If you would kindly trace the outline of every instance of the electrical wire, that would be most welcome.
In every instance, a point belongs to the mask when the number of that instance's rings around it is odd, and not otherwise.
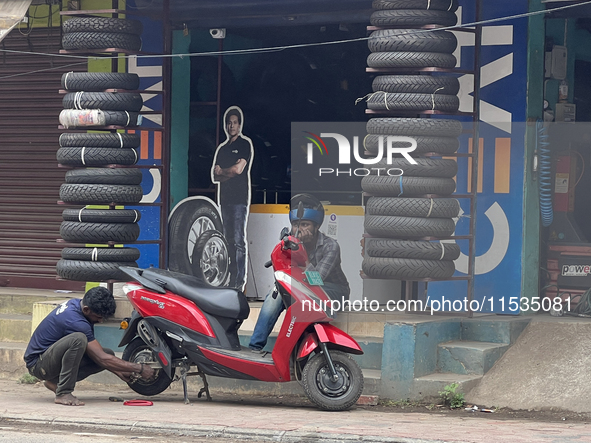
[[[539,193],[541,221],[544,227],[549,227],[553,221],[553,212],[552,195],[553,191],[552,180],[552,169],[551,152],[549,147],[548,136],[543,120],[537,120],[536,125],[537,135],[536,139],[537,149],[539,153]]]
[[[571,152],[573,152],[577,154],[578,155],[582,162],[582,169],[580,175],[573,186],[568,189],[568,193],[569,192],[576,188],[583,176],[585,171],[585,160],[583,156],[577,151],[575,150],[571,150]]]
[[[51,57],[80,58],[92,60],[126,59],[131,57],[144,58],[160,58],[213,56],[220,55],[228,56],[233,55],[244,55],[260,53],[268,53],[307,47],[315,47],[371,40],[371,36],[351,39],[323,42],[288,45],[272,47],[217,51],[177,54],[150,54],[103,56],[99,57],[85,56],[79,56],[71,54],[63,54],[45,53],[0,49],[0,52],[14,53],[34,55],[43,55]],[[558,11],[587,5],[591,5],[591,0],[584,2],[548,9],[478,21],[470,23],[434,29],[418,30],[413,30],[412,33],[424,32],[428,32],[469,28],[486,24],[512,20],[546,14]],[[402,29],[401,34],[406,33]]]

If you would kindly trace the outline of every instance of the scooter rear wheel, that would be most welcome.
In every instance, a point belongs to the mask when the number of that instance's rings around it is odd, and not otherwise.
[[[156,369],[154,379],[148,381],[141,378],[133,382],[128,382],[128,386],[137,393],[142,395],[149,396],[157,395],[168,388],[172,381],[163,369]],[[135,337],[126,347],[123,353],[122,359],[134,363],[154,364],[158,362],[155,354],[140,337]],[[171,376],[174,376],[174,372],[175,368],[171,368]]]
[[[333,382],[328,364],[324,355],[319,353],[310,358],[304,367],[302,377],[302,384],[307,397],[321,409],[338,411],[348,409],[357,402],[363,390],[364,381],[362,372],[356,361],[349,354],[339,351],[329,350],[339,379]]]

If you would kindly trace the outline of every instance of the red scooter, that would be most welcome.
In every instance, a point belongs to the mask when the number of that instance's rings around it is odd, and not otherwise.
[[[287,310],[272,353],[256,354],[239,344],[238,330],[250,310],[245,295],[236,289],[206,287],[195,277],[155,268],[144,269],[121,267],[122,271],[138,282],[125,284],[123,289],[135,309],[120,344],[125,347],[123,359],[131,362],[148,364],[157,371],[152,380],[136,379],[128,384],[134,391],[143,395],[156,395],[165,390],[173,380],[182,379],[185,403],[188,403],[186,376],[201,375],[204,385],[197,396],[204,394],[211,400],[206,375],[239,379],[278,382],[299,381],[310,401],[325,410],[346,410],[356,403],[363,390],[363,374],[357,363],[349,354],[363,354],[361,348],[353,338],[329,323],[333,320],[330,299],[319,285],[312,285],[308,280],[315,277],[304,272],[307,255],[302,242],[284,232],[281,241],[273,250],[270,261],[264,266],[274,268],[276,285],[274,296],[281,296]],[[191,367],[196,367],[197,371],[189,372]]]

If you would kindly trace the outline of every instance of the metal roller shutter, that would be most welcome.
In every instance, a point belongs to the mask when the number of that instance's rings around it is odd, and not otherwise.
[[[83,60],[6,52],[0,52],[0,286],[80,290],[85,285],[81,282],[56,280],[55,266],[65,244],[58,242],[62,210],[66,207],[57,204],[60,186],[64,181],[65,169],[58,167],[55,155],[59,145],[58,115],[61,109],[60,79],[62,74],[69,71],[86,71],[88,65],[84,63],[73,66],[66,66]],[[15,29],[0,44],[1,49],[8,50],[58,54],[61,45],[59,28],[34,29],[27,37]]]

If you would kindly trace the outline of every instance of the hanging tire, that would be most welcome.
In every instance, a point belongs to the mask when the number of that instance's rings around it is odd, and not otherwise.
[[[408,136],[414,138],[417,143],[417,147],[411,155],[419,154],[434,153],[442,154],[442,155],[455,153],[460,148],[460,143],[457,137],[439,137],[417,136]],[[379,137],[382,135],[374,134],[369,134],[364,140],[364,147],[368,152],[377,153],[379,148]],[[385,150],[387,146],[387,139],[388,135],[401,136],[400,134],[389,134],[387,135],[383,135],[383,149]],[[408,146],[408,143],[397,142],[393,142],[393,146]]]
[[[65,109],[60,112],[59,121],[65,128],[78,128],[104,126],[111,126],[132,127],[139,126],[142,120],[140,114],[136,112],[124,111],[105,111],[96,109],[82,110]]]
[[[63,21],[62,28],[64,34],[76,32],[90,32],[113,33],[120,33],[141,35],[143,31],[143,26],[141,22],[137,20],[124,19],[100,17],[77,17]]]
[[[137,223],[141,218],[141,214],[139,210],[123,209],[106,210],[96,209],[89,209],[84,208],[80,209],[65,209],[62,214],[63,221],[87,222],[96,223]]]
[[[440,218],[453,218],[458,216],[460,211],[460,205],[458,199],[448,198],[439,198],[435,199],[421,198],[372,197],[370,197],[366,203],[365,210],[368,215],[396,216],[411,217]]]
[[[384,75],[375,77],[372,83],[372,88],[374,92],[382,91],[390,93],[436,94],[455,95],[459,92],[459,81],[454,77],[450,77],[423,75]]]
[[[194,269],[192,263],[194,254],[194,250],[199,238],[207,231],[212,230],[223,232],[223,226],[220,214],[215,206],[209,200],[201,199],[189,199],[182,202],[175,207],[169,219],[169,270],[190,275],[194,275]]]
[[[364,251],[366,256],[371,257],[419,259],[428,260],[454,260],[458,258],[460,254],[460,247],[454,243],[447,243],[423,241],[416,241],[400,240],[381,238],[366,238]]]
[[[111,48],[122,49],[130,51],[140,51],[142,43],[141,39],[138,35],[121,33],[84,32],[71,32],[73,33],[64,34],[62,40],[62,46],[65,50],[88,49],[107,49]]]
[[[370,17],[370,21],[371,25],[380,27],[393,26],[398,26],[419,27],[427,25],[438,25],[446,27],[456,25],[457,21],[457,17],[453,12],[430,10],[419,10],[415,9],[407,10],[379,10],[374,12]]]
[[[376,92],[371,96],[367,102],[368,109],[376,110],[403,111],[425,111],[427,110],[449,112],[456,112],[459,108],[459,98],[454,95],[432,94],[387,93],[385,92]]]
[[[121,148],[94,148],[72,147],[66,147],[58,149],[56,157],[59,164],[71,166],[102,166],[111,164],[128,165],[133,165],[137,163],[138,159],[137,152],[133,149]]]
[[[141,169],[129,168],[86,168],[84,169],[77,169],[66,172],[65,179],[66,183],[71,184],[103,184],[126,185],[137,185],[141,184],[143,175]]]
[[[141,142],[140,136],[136,134],[116,133],[61,133],[59,140],[60,147],[91,147],[114,148],[136,148],[140,146]]]
[[[391,134],[403,136],[421,136],[444,137],[457,137],[462,133],[463,129],[462,122],[457,120],[449,119],[417,118],[392,118],[387,117],[383,118],[371,118],[366,125],[367,132],[370,134],[379,134],[386,135]]]
[[[365,215],[364,227],[367,233],[373,236],[389,238],[403,238],[408,239],[430,237],[448,237],[452,235],[455,230],[455,222],[450,218],[431,218],[413,217],[383,216]]]
[[[374,0],[372,4],[373,9],[381,10],[404,9],[413,9],[434,10],[454,12],[458,9],[458,5],[457,0]]]
[[[76,109],[80,110],[91,109],[99,109],[105,111],[132,111],[136,112],[140,111],[143,105],[143,100],[140,94],[136,93],[116,92],[118,93],[108,92],[71,92],[64,95],[62,100],[62,104],[65,109]]]
[[[61,80],[61,88],[70,91],[102,91],[108,89],[112,89],[135,90],[139,89],[139,77],[137,74],[125,73],[111,73],[69,72],[63,74]]]
[[[427,32],[419,30],[407,29],[385,29],[372,32],[369,37],[368,42],[368,47],[372,53],[395,52],[416,52],[443,53],[450,54],[454,52],[457,46],[457,39],[454,34],[448,31],[431,30]]]
[[[399,280],[432,278],[437,279],[445,279],[453,276],[455,269],[454,261],[421,260],[417,259],[393,258],[365,257],[362,264],[362,269],[365,275],[371,278],[384,279],[395,279]]]
[[[100,244],[109,242],[122,243],[130,243],[136,241],[140,233],[140,229],[138,223],[125,223],[121,224],[113,223],[92,223],[63,221],[60,227],[60,235],[65,241],[77,243],[98,243]]]
[[[413,165],[405,159],[395,158],[388,164],[386,159],[371,166],[370,170],[372,175],[378,175],[377,169],[382,169],[379,175],[385,176],[388,169],[398,169],[403,171],[404,176],[419,177],[429,177],[452,178],[456,176],[458,167],[456,160],[446,159],[414,158],[417,164]]]
[[[97,247],[86,247],[84,248],[66,248],[62,249],[61,254],[62,259],[73,260],[108,262],[134,262],[140,258],[140,252],[137,248],[125,247],[119,248]]]
[[[143,196],[143,191],[140,185],[107,185],[85,184],[63,184],[60,188],[60,199],[65,202],[71,203],[92,204],[109,204],[113,203],[124,204],[130,204],[139,203]]]
[[[321,353],[316,353],[307,361],[302,372],[302,386],[308,399],[322,409],[336,411],[346,410],[355,405],[362,393],[364,382],[363,374],[356,361],[348,354],[341,351],[329,350],[330,355],[339,379],[333,382],[325,356]]]
[[[453,54],[432,52],[375,52],[370,54],[367,59],[367,65],[372,68],[413,68],[420,69],[428,67],[444,68],[448,69],[455,68],[457,61]]]
[[[199,236],[196,244],[193,250],[192,263],[193,275],[197,277],[201,282],[210,287],[219,287],[224,285],[229,276],[229,260],[228,243],[221,232],[214,230],[208,230]]]
[[[150,380],[139,379],[133,382],[127,382],[128,386],[137,393],[146,396],[151,396],[159,394],[167,389],[170,385],[172,381],[161,367],[155,370],[154,378]],[[126,361],[138,364],[152,364],[161,366],[156,356],[149,346],[139,337],[136,337],[127,345],[121,358]],[[171,367],[171,375],[174,379],[175,368]]]
[[[57,262],[56,267],[57,275],[61,278],[71,280],[97,282],[112,280],[125,281],[129,279],[128,276],[118,269],[122,266],[137,267],[137,263],[133,262],[104,262],[73,260],[66,260],[62,259]]]
[[[380,176],[371,175],[362,178],[361,184],[363,191],[375,196],[396,196],[401,197],[429,195],[431,194],[444,196],[452,194],[455,190],[456,184],[454,180],[449,178],[398,177]]]

